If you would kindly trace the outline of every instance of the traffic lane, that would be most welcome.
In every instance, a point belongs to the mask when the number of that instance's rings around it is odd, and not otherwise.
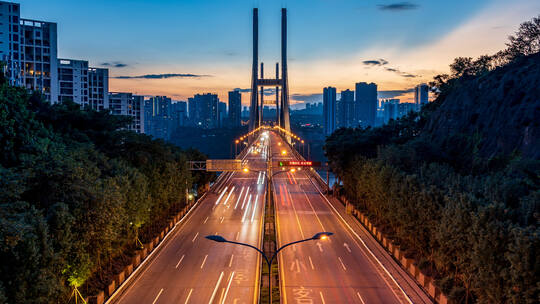
[[[241,263],[236,260],[236,266],[253,264],[254,268],[240,269],[238,278],[244,278],[255,277],[256,259],[256,254],[249,254],[253,261],[246,261],[245,252],[233,247],[228,249],[224,246],[201,238],[208,234],[213,234],[225,227],[232,232],[222,234],[232,239],[237,238],[241,241],[252,243],[257,243],[257,231],[261,229],[255,225],[249,224],[237,224],[235,228],[231,223],[223,225],[223,219],[228,216],[222,211],[226,206],[215,207],[216,195],[209,195],[184,226],[182,232],[177,231],[175,237],[154,261],[143,275],[129,291],[143,291],[141,292],[127,292],[121,300],[126,303],[135,303],[148,300],[155,294],[160,293],[159,299],[178,298],[178,288],[185,285],[187,293],[191,292],[190,300],[196,300],[199,294],[208,298],[207,292],[201,292],[196,289],[207,290],[216,279],[216,273],[209,275],[201,275],[207,265],[215,269],[225,268],[222,256],[215,262],[212,255],[205,256],[203,252],[223,252],[226,256],[235,254],[245,260]],[[170,264],[179,262],[184,257],[180,264],[187,268],[184,272],[175,272]],[[252,292],[248,291],[251,296],[245,295],[246,291],[235,289],[232,293],[239,293],[244,299],[253,297]],[[238,222],[240,221],[242,210],[230,215]],[[241,184],[254,184],[243,180]],[[258,209],[257,216],[261,216],[261,208]],[[195,282],[194,286],[189,286],[191,282]],[[250,283],[250,289],[256,288]],[[201,264],[202,268],[198,269],[196,267]],[[183,274],[190,273],[188,278]],[[240,279],[237,285],[242,286]],[[204,243],[199,244],[202,239]],[[231,196],[231,201],[235,196]],[[202,217],[206,214],[210,216]],[[236,235],[232,231],[237,231]]]
[[[387,301],[392,298],[395,300],[407,300],[398,287],[381,267],[366,250],[366,249],[348,229],[330,208],[322,196],[309,179],[304,179],[301,187],[301,191],[315,216],[321,229],[329,231],[338,231],[340,232],[331,238],[331,243],[338,243],[330,249],[336,251],[334,252],[343,268],[352,269],[351,273],[362,271],[369,277],[373,283],[376,277],[379,287],[376,289],[370,288],[372,294],[376,295],[378,300],[383,299]],[[355,277],[346,276],[348,284],[355,284]]]
[[[294,285],[298,292],[298,286],[313,286],[318,287],[320,295],[329,294],[329,300],[338,302],[345,301],[361,301],[358,295],[369,298],[374,298],[378,301],[395,302],[390,300],[395,298],[392,293],[388,293],[388,286],[380,280],[377,273],[365,257],[358,258],[349,251],[351,241],[346,234],[340,232],[340,227],[335,224],[335,220],[325,225],[319,213],[314,211],[300,186],[288,186],[295,189],[290,195],[295,205],[286,204],[289,214],[295,213],[298,217],[296,225],[291,225],[291,231],[296,230],[301,233],[293,234],[288,240],[284,232],[283,243],[302,238],[302,232],[307,237],[321,231],[338,232],[326,242],[318,241],[315,248],[306,244],[306,246],[300,245],[296,252],[284,252],[285,261],[293,259],[293,262],[306,264],[309,259],[309,268],[321,266],[316,272],[314,277],[310,276],[308,281],[298,271],[303,267],[291,266],[292,270],[296,269],[296,275],[293,274],[287,283],[288,286]],[[293,287],[287,287],[291,289],[288,296],[292,297],[294,293]],[[333,244],[347,244],[347,247],[336,246]],[[281,212],[279,212],[280,222],[284,222]],[[326,209],[324,216],[331,215]],[[281,223],[281,230],[286,230]],[[286,221],[292,222],[293,218]],[[283,267],[289,267],[286,263]],[[329,281],[330,276],[334,278]]]
[[[343,273],[339,271],[335,271],[335,267],[328,271],[329,258],[325,256],[324,263],[319,262],[319,255],[325,255],[324,248],[328,246],[329,239],[325,241],[314,241],[293,245],[280,253],[280,267],[282,282],[282,294],[284,303],[290,302],[313,303],[329,303],[354,303],[354,299],[351,292],[344,291],[340,283]],[[315,228],[309,229],[305,223],[299,223],[296,218],[299,212],[280,211],[279,205],[277,208],[278,217],[277,218],[280,235],[279,240],[280,245],[303,238],[303,231],[317,229]],[[315,233],[307,235],[311,232],[305,232],[305,237],[311,236]],[[294,205],[287,204],[290,208],[294,207]]]

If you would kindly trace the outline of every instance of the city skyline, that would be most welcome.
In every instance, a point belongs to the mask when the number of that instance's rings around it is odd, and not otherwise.
[[[31,0],[17,2],[21,4],[21,15],[26,18],[50,21],[58,24],[58,57],[88,60],[91,66],[110,68],[110,91],[125,91],[140,95],[167,95],[176,100],[184,100],[197,93],[214,92],[223,100],[227,100],[228,91],[234,88],[249,88],[250,71],[249,62],[251,26],[250,15],[251,7],[260,7],[261,32],[265,38],[261,40],[261,60],[271,65],[278,61],[279,37],[276,21],[280,6],[289,7],[289,35],[292,42],[289,47],[291,88],[291,103],[322,101],[321,88],[330,85],[340,90],[353,89],[354,83],[361,81],[378,83],[380,98],[400,97],[403,102],[414,100],[412,90],[417,84],[429,81],[434,75],[448,71],[447,65],[457,56],[476,56],[495,52],[503,47],[507,36],[515,31],[519,23],[530,18],[540,7],[532,1],[519,0],[519,5],[496,1],[478,1],[473,4],[462,1],[452,4],[452,12],[444,10],[447,4],[436,4],[423,1],[384,1],[359,4],[354,1],[339,1],[341,5],[328,1],[316,1],[306,10],[304,1],[274,1],[269,3],[256,1],[237,1],[226,4],[212,1],[201,3],[192,1],[151,3],[146,1],[106,3],[102,1],[70,3],[66,1],[50,1],[46,3]],[[347,48],[339,47],[340,43],[349,43]],[[247,105],[248,97],[244,96],[243,105]],[[156,12],[148,18],[148,11]],[[355,18],[359,13],[363,18]],[[434,12],[438,13],[435,21]]]

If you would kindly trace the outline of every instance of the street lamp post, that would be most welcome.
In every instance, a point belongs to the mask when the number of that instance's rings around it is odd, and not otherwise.
[[[313,240],[324,240],[334,234],[331,232],[318,232],[313,237],[289,243],[286,244],[277,249],[270,259],[266,255],[263,251],[252,245],[244,243],[226,240],[225,238],[219,235],[209,235],[204,238],[217,242],[222,243],[229,243],[248,247],[253,249],[260,253],[265,260],[267,264],[268,268],[268,273],[269,295],[269,303],[271,303],[271,295],[272,291],[271,280],[271,266],[277,255],[280,251],[289,246],[300,243]]]

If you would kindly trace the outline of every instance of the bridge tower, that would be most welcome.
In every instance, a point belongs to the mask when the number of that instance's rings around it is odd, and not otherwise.
[[[281,37],[281,79],[279,76],[279,63],[276,64],[276,78],[264,78],[262,62],[259,74],[258,49],[258,8],[253,8],[253,51],[252,74],[251,94],[250,105],[250,116],[249,127],[251,131],[262,125],[264,87],[266,86],[275,87],[276,91],[276,109],[277,113],[276,122],[283,129],[290,131],[289,100],[287,60],[287,13],[286,8],[282,8]],[[279,101],[279,91],[281,91],[281,98]]]

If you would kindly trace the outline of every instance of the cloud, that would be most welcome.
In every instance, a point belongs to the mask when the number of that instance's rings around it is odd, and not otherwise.
[[[405,94],[414,92],[414,88],[409,88],[411,89],[399,90],[390,90],[378,91],[378,98],[385,98],[383,99],[390,98],[394,98]]]
[[[210,75],[206,75],[186,74],[178,74],[171,73],[167,74],[148,74],[144,75],[128,76],[119,76],[113,77],[111,78],[120,79],[158,79],[179,78],[193,78],[210,77]]]
[[[99,65],[107,67],[123,68],[128,66],[128,64],[116,61],[114,62],[104,62]]]
[[[386,67],[385,70],[391,72],[395,73],[402,77],[409,78],[413,78],[418,77],[418,75],[410,74],[412,73],[403,72],[396,68],[392,68]]]
[[[408,2],[397,2],[399,3],[395,3],[384,5],[378,5],[379,10],[392,11],[400,11],[418,9],[419,5]]]
[[[322,94],[318,93],[313,93],[315,94],[293,94],[291,95],[292,99],[296,101],[309,102],[311,103],[316,102],[322,102]]]
[[[380,66],[388,64],[388,61],[387,61],[383,59],[379,59],[377,60],[366,60],[361,62],[365,65],[372,66]]]

